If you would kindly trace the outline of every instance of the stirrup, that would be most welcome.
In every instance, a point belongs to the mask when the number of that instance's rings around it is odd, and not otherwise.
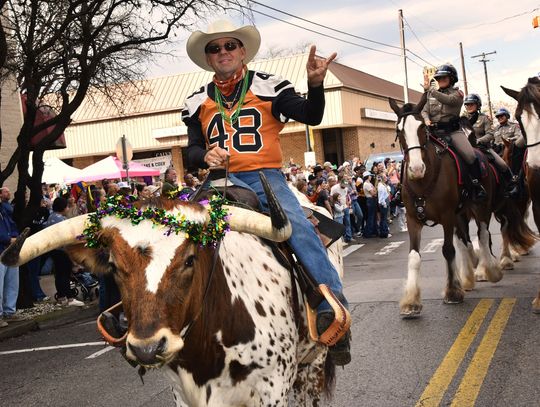
[[[123,332],[119,322],[120,318],[120,314],[123,309],[122,302],[118,302],[118,303],[104,311],[97,317],[97,327],[98,331],[106,342],[112,346],[117,347],[124,347],[127,339],[127,331]]]
[[[320,292],[330,305],[334,312],[335,319],[325,332],[319,335],[317,329],[317,311],[311,308],[306,300],[305,304],[307,317],[308,330],[311,340],[330,347],[335,345],[347,332],[351,325],[351,317],[349,312],[337,298],[333,292],[324,284],[320,284],[318,288]]]

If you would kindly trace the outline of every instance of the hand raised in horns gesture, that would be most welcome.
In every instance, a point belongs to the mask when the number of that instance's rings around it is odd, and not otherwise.
[[[329,65],[337,56],[336,52],[332,53],[327,59],[315,57],[316,50],[316,46],[312,44],[310,51],[306,67],[307,73],[308,83],[310,87],[316,87],[322,85],[324,79]]]

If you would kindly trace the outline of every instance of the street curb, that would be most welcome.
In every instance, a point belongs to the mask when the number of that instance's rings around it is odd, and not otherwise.
[[[97,303],[83,307],[72,307],[60,309],[43,315],[38,316],[32,319],[19,322],[10,323],[7,327],[0,328],[0,341],[26,334],[32,331],[50,329],[82,320],[99,316],[99,307]]]

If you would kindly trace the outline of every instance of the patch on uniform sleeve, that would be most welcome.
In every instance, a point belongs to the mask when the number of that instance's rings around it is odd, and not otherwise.
[[[287,80],[275,75],[268,74],[261,72],[255,72],[250,90],[257,96],[264,97],[275,97],[280,94],[283,90],[288,89],[294,89],[294,86]]]

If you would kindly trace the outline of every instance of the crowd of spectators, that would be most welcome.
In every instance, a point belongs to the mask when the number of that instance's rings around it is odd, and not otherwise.
[[[322,164],[304,168],[291,162],[284,170],[289,181],[313,203],[324,208],[333,216],[334,220],[344,225],[343,242],[350,243],[353,239],[366,238],[390,238],[389,223],[397,221],[397,231],[402,232],[407,230],[405,219],[405,208],[397,196],[400,188],[400,164],[388,158],[380,162],[375,162],[368,170],[361,160],[355,157],[339,166],[327,161]]]

